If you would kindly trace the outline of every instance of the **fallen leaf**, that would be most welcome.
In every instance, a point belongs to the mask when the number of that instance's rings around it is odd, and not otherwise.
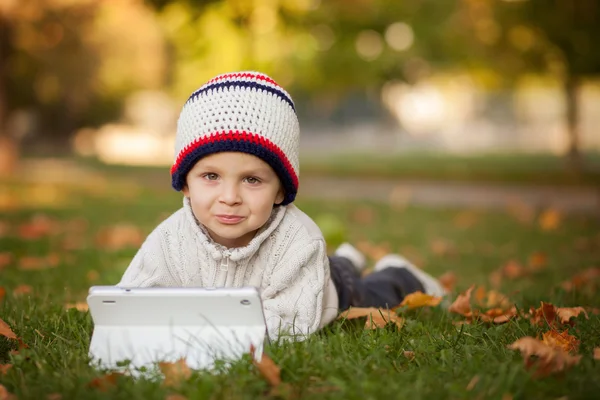
[[[580,362],[581,355],[573,356],[563,351],[551,347],[532,337],[522,337],[507,347],[511,349],[520,351],[524,359],[526,368],[530,369],[534,369],[534,376],[539,377],[544,377],[557,372],[561,372]]]
[[[490,290],[486,295],[485,302],[480,304],[487,308],[499,308],[506,309],[511,308],[513,304],[508,297],[494,290]]]
[[[532,254],[531,254],[528,261],[528,265],[529,269],[535,272],[536,272],[543,269],[547,266],[547,257],[545,253],[540,252],[536,252]]]
[[[95,378],[87,384],[89,387],[97,389],[100,391],[105,392],[109,390],[116,385],[118,380],[124,374],[116,372],[112,372]]]
[[[480,378],[478,375],[475,375],[470,381],[467,386],[466,389],[467,391],[471,391],[476,385],[479,382]]]
[[[594,360],[600,360],[600,347],[596,348],[594,348],[593,352],[593,356]]]
[[[450,312],[456,313],[468,317],[472,317],[473,314],[470,303],[471,294],[475,287],[475,285],[473,285],[463,293],[459,294],[454,302],[450,306],[448,310]]]
[[[18,234],[20,238],[27,240],[35,240],[41,238],[41,237],[50,235],[55,229],[55,222],[44,214],[39,214],[32,217],[30,221],[22,224],[18,227]]]
[[[46,400],[61,400],[62,398],[62,394],[58,393],[51,393],[53,394],[49,394],[46,396]]]
[[[553,348],[572,353],[576,353],[579,349],[580,341],[575,337],[569,334],[567,330],[559,333],[560,332],[553,330],[543,333],[541,342]]]
[[[514,306],[507,310],[498,308],[489,310],[482,314],[478,315],[481,320],[485,322],[489,322],[497,324],[502,324],[508,322],[512,318],[517,317],[517,310],[515,306]]]
[[[33,289],[30,285],[22,284],[20,285],[19,285],[13,289],[12,293],[14,296],[18,296],[32,293]]]
[[[144,239],[142,232],[137,226],[127,223],[122,223],[113,226],[104,228],[97,233],[96,238],[96,242],[98,246],[108,250],[119,250],[125,248],[135,248],[140,246]]]
[[[275,388],[280,386],[282,382],[281,379],[281,372],[280,368],[267,354],[263,353],[261,357],[260,361],[256,361],[255,356],[255,348],[251,345],[250,353],[252,357],[253,363],[257,368],[262,377],[268,382],[271,387]]]
[[[12,254],[7,252],[1,252],[0,255],[0,270],[1,270],[12,262]]]
[[[367,318],[365,325],[365,329],[376,329],[385,327],[387,323],[392,322],[396,324],[398,328],[401,328],[403,324],[403,319],[398,316],[394,311],[386,309],[370,307],[370,308],[358,308],[352,308],[340,314],[339,319],[344,319],[348,320],[365,317]]]
[[[404,298],[401,304],[397,307],[392,310],[402,307],[408,307],[408,309],[412,309],[422,307],[434,307],[440,304],[442,298],[434,296],[417,291],[409,294]]]
[[[168,387],[177,387],[181,385],[181,383],[189,379],[192,375],[192,371],[187,364],[185,358],[183,358],[175,362],[159,362],[159,367],[164,376],[163,386]]]
[[[188,398],[182,395],[178,394],[170,394],[165,397],[165,400],[188,400]]]
[[[4,287],[0,287],[0,302],[2,301],[6,294],[6,289]]]
[[[412,351],[404,351],[403,354],[405,357],[411,361],[415,358],[415,353]]]
[[[489,281],[491,285],[497,288],[501,286],[502,281],[503,277],[503,274],[501,269],[500,269],[493,271],[489,276]]]
[[[52,253],[44,257],[38,257],[30,256],[22,257],[19,261],[18,267],[22,270],[32,271],[43,270],[53,268],[57,266],[60,262],[60,258],[57,253]]]
[[[430,248],[433,253],[439,256],[454,255],[457,253],[456,248],[454,244],[448,240],[441,238],[435,238],[430,243]]]
[[[562,288],[567,291],[571,291],[576,289],[580,289],[585,286],[591,286],[596,283],[600,280],[600,268],[590,268],[576,274],[569,280],[562,282],[561,285]]]
[[[375,218],[375,213],[373,209],[369,207],[365,206],[361,206],[354,210],[351,216],[353,221],[359,224],[364,225],[370,225],[374,222]]]
[[[571,318],[577,317],[579,314],[583,313],[588,320],[589,316],[583,307],[573,307],[567,308],[563,307],[561,308],[556,308],[556,312],[562,324],[569,323]]]
[[[538,222],[542,230],[549,231],[557,229],[560,224],[561,220],[561,215],[559,211],[554,209],[548,209],[543,212],[539,217]]]
[[[447,271],[442,275],[438,278],[438,280],[443,287],[449,292],[453,291],[454,288],[456,284],[457,278],[455,274],[451,271]]]
[[[12,368],[13,365],[11,364],[0,364],[0,375],[6,375],[9,369]]]
[[[1,384],[0,385],[0,400],[17,400],[17,397],[13,394],[9,392],[6,388],[6,387]]]
[[[78,311],[85,312],[89,310],[89,304],[88,306],[87,302],[76,302],[74,303],[66,303],[65,305],[65,309],[76,308]]]
[[[510,394],[506,393],[502,396],[501,400],[513,400],[513,396]]]
[[[16,335],[11,329],[7,323],[5,322],[0,318],[0,336],[4,336],[8,338],[9,339],[18,339]]]
[[[525,275],[525,271],[523,267],[520,263],[515,260],[510,260],[501,268],[502,274],[505,277],[512,280],[519,278]]]
[[[530,320],[533,325],[542,326],[555,326],[555,321],[557,316],[556,311],[556,307],[550,303],[546,303],[542,301],[540,308],[536,309],[530,308]]]

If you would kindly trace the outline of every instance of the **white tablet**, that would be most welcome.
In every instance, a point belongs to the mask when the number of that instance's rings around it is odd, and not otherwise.
[[[123,361],[135,370],[141,367],[152,368],[160,361],[174,362],[184,357],[190,368],[198,369],[211,368],[216,360],[232,361],[241,358],[244,353],[249,353],[252,345],[255,349],[255,357],[258,361],[262,357],[263,344],[267,337],[265,320],[258,290],[254,288],[122,288],[114,286],[95,286],[90,288],[87,300],[94,325],[89,351],[93,364],[101,368],[122,369]]]

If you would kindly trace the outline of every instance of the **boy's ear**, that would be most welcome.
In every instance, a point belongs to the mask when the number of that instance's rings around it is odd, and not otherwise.
[[[189,189],[187,184],[185,184],[182,189],[182,194],[183,192],[184,196],[189,198],[190,197],[189,194]]]
[[[277,193],[274,204],[278,205],[282,203],[285,197],[285,193],[283,189],[284,188],[280,188]]]

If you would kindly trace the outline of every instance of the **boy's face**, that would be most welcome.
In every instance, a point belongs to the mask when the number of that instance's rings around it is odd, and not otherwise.
[[[215,242],[230,248],[246,246],[253,238],[257,230],[265,224],[270,216],[274,205],[283,201],[284,195],[279,179],[271,167],[258,157],[240,152],[220,152],[201,158],[189,172],[186,179],[187,183],[183,190],[184,195],[189,198],[194,215],[207,229]]]

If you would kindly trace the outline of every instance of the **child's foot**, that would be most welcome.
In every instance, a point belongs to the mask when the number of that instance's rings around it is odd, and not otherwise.
[[[422,285],[424,287],[425,293],[433,296],[440,297],[445,296],[447,292],[437,279],[412,264],[402,256],[394,254],[390,254],[385,256],[377,262],[374,268],[375,271],[379,271],[389,267],[403,268],[409,271]]]
[[[334,254],[337,256],[343,257],[349,260],[359,274],[365,269],[366,265],[366,260],[364,255],[358,250],[354,247],[348,243],[342,243],[336,250]]]

